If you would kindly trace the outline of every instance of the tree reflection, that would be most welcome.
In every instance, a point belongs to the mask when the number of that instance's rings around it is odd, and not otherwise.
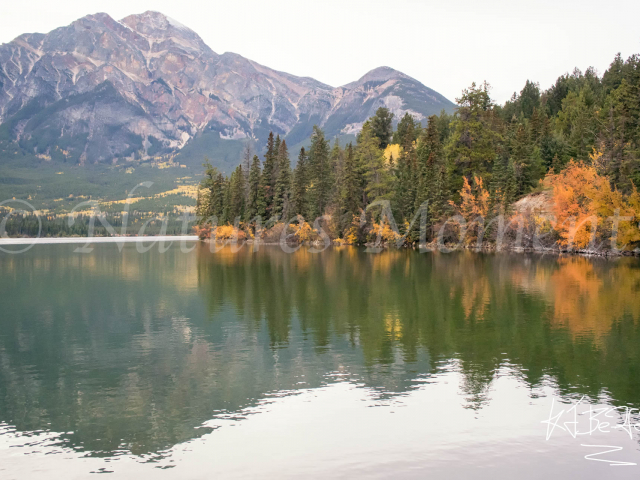
[[[0,256],[0,420],[26,432],[44,429],[67,433],[60,438],[60,443],[97,455],[157,452],[207,431],[196,428],[219,413],[235,414],[271,395],[320,386],[343,377],[372,389],[381,397],[403,395],[437,372],[453,368],[462,373],[461,400],[470,408],[481,408],[491,401],[491,384],[506,363],[530,388],[552,380],[562,395],[585,394],[595,397],[605,389],[616,404],[637,406],[640,397],[639,262],[634,259],[608,260],[462,252],[451,254],[425,254],[399,249],[372,255],[351,247],[330,249],[315,255],[303,249],[286,255],[278,247],[211,253],[204,244],[192,254],[182,254],[177,247],[163,254],[102,246],[89,255],[78,255],[56,246],[35,248],[23,255]]]

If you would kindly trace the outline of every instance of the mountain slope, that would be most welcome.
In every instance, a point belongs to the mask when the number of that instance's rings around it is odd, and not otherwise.
[[[191,151],[200,163],[203,150],[214,149],[207,154],[214,159],[223,152],[228,157],[236,156],[243,142],[250,139],[262,144],[271,129],[294,144],[306,139],[315,124],[321,125],[329,137],[356,133],[379,106],[387,106],[399,117],[408,111],[420,120],[442,110],[452,111],[453,103],[414,79],[387,67],[376,68],[355,82],[335,88],[312,79],[276,71],[233,53],[216,54],[192,30],[157,12],[147,12],[117,21],[103,13],[89,15],[47,34],[25,34],[0,47],[0,143],[5,154],[20,150],[48,159],[77,164],[142,160],[155,156],[171,156],[183,150],[182,159]]]

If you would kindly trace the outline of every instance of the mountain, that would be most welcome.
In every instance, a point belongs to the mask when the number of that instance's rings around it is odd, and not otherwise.
[[[203,151],[213,158],[229,156],[237,163],[239,149],[248,138],[263,144],[269,131],[277,132],[292,145],[307,139],[315,123],[323,127],[328,137],[357,133],[365,120],[381,106],[387,106],[399,118],[407,111],[420,120],[443,109],[451,113],[454,106],[450,101],[409,76],[387,67],[372,70],[357,81],[335,88],[312,79],[276,71],[233,53],[216,54],[195,32],[160,13],[150,11],[117,21],[104,13],[89,15],[46,34],[24,34],[0,47],[0,151],[6,155],[20,151],[36,155],[46,160],[63,161],[70,164],[113,163],[179,154],[178,158],[192,157],[193,162],[201,162]]]

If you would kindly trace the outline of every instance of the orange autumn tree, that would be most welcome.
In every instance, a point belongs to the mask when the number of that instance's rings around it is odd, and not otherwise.
[[[617,247],[627,248],[632,244],[640,241],[640,230],[637,225],[640,218],[640,194],[634,189],[631,195],[625,196],[616,189],[612,189],[608,178],[598,174],[595,167],[580,161],[571,160],[565,169],[557,174],[550,170],[542,183],[553,191],[553,212],[556,221],[554,228],[561,238],[560,245],[571,247],[584,248],[598,241],[608,240],[616,243]]]
[[[467,223],[467,234],[465,240],[467,244],[471,244],[477,239],[480,234],[479,230],[489,212],[489,202],[490,194],[484,187],[482,177],[474,176],[473,188],[470,184],[466,177],[463,177],[463,186],[460,192],[461,203],[457,206],[453,201],[449,201],[450,205],[454,207],[458,214],[462,216]],[[458,228],[461,227],[456,223]]]

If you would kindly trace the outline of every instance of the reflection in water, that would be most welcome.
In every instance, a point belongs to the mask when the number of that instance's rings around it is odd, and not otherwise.
[[[467,408],[476,412],[499,400],[488,394],[503,370],[531,390],[553,383],[561,395],[599,397],[604,391],[614,404],[639,406],[640,304],[640,263],[633,259],[612,260],[473,253],[423,254],[404,250],[370,254],[355,248],[336,248],[314,255],[303,249],[289,255],[274,247],[210,253],[205,245],[186,255],[176,247],[161,255],[156,249],[140,255],[131,244],[120,253],[115,245],[98,245],[92,254],[74,254],[72,245],[38,246],[23,255],[0,255],[0,422],[20,432],[67,432],[56,436],[53,443],[95,456],[151,455],[211,431],[211,418],[237,418],[270,396],[306,392],[343,381],[369,389],[382,401],[406,395],[453,367],[460,373],[461,398]]]

